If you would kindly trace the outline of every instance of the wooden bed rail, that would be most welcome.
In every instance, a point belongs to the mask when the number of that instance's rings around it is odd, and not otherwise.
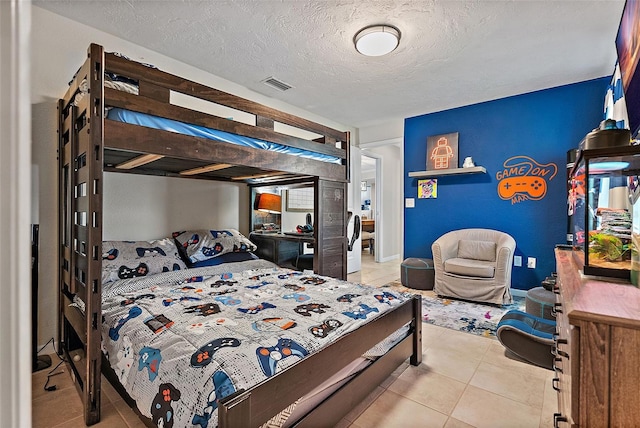
[[[107,98],[106,105],[123,108],[149,114],[157,114],[162,111],[162,117],[213,128],[235,134],[277,143],[296,148],[334,156],[341,158],[344,169],[339,175],[332,173],[324,177],[349,181],[350,133],[333,129],[328,127],[228,93],[171,74],[135,61],[129,60],[115,54],[105,53],[105,70],[128,78],[138,82],[140,95],[127,94],[116,90],[106,89],[105,93]],[[171,91],[177,92],[192,97],[253,115],[255,119],[255,126],[171,104],[170,99]],[[276,122],[321,136],[309,140],[274,131]]]
[[[115,121],[107,120],[105,124],[105,130],[110,137],[105,143],[106,149],[113,149],[165,156],[177,159],[186,159],[238,165],[244,165],[271,171],[283,171],[294,174],[306,175],[310,169],[323,174],[323,176],[332,177],[337,181],[345,181],[346,166],[334,164],[311,159],[292,157],[292,161],[282,164],[282,154],[261,149],[257,154],[256,149],[169,132]]]
[[[218,409],[219,427],[259,427],[302,395],[307,394],[343,368],[348,363],[358,358],[384,338],[388,336],[406,324],[410,325],[409,335],[395,347],[404,345],[407,349],[411,349],[410,364],[419,366],[422,357],[421,334],[421,296],[415,295],[394,310],[387,312],[356,330],[335,340],[331,346],[331,352],[324,349],[308,357],[249,390],[238,393],[221,400]],[[403,353],[400,358],[403,362],[408,357]],[[317,370],[309,370],[312,366]]]
[[[141,113],[217,130],[245,137],[280,144],[291,148],[335,157],[340,160],[340,165],[294,155],[274,156],[263,150],[259,157],[250,150],[245,153],[235,145],[197,137],[177,136],[170,132],[112,121],[105,121],[105,136],[104,146],[107,151],[107,168],[118,168],[120,163],[136,162],[136,157],[146,160],[145,155],[155,155],[152,165],[141,164],[124,172],[141,173],[153,175],[181,176],[182,171],[195,169],[210,165],[193,163],[199,161],[228,164],[236,167],[216,173],[204,174],[197,178],[217,179],[225,181],[235,176],[251,176],[262,170],[267,174],[312,175],[330,180],[349,182],[350,133],[334,129],[254,102],[113,54],[105,53],[104,69],[110,75],[114,74],[137,83],[138,95],[104,87],[104,105]],[[233,113],[206,113],[212,111],[220,110],[220,106],[254,118],[253,124],[233,119]],[[311,133],[313,137],[302,137],[275,130],[278,124]],[[186,106],[185,101],[172,100],[172,92],[199,100],[200,107]],[[114,151],[121,154],[129,152],[131,157],[114,156]],[[242,166],[258,169],[250,172],[243,171]],[[186,160],[194,164],[176,163],[177,159]],[[175,170],[182,164],[185,170]],[[80,87],[80,83],[75,82],[72,86]],[[175,140],[181,141],[177,146]]]
[[[192,124],[215,129],[235,134],[281,144],[292,147],[324,154],[330,155],[344,159],[346,155],[346,150],[335,146],[335,139],[333,144],[328,144],[275,132],[272,127],[255,126],[216,116],[181,106],[165,103],[140,95],[131,94],[110,88],[105,88],[105,94],[107,98],[107,105],[111,107],[117,107],[142,113],[156,115],[161,111],[163,117]]]
[[[327,139],[327,143],[338,141],[348,142],[348,134],[316,123],[234,95],[215,89],[193,81],[178,77],[155,68],[151,68],[141,63],[123,58],[111,53],[106,53],[106,70],[127,77],[140,82],[140,93],[157,99],[163,102],[168,102],[169,91],[175,91],[234,109],[252,114],[257,117],[257,126],[268,125],[275,121],[297,128],[322,135]]]

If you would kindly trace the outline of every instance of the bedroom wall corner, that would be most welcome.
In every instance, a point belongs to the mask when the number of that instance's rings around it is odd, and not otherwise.
[[[37,169],[37,181],[32,183],[33,199],[31,218],[33,222],[40,224],[39,233],[40,242],[39,247],[38,322],[38,348],[45,344],[49,339],[56,336],[56,328],[58,321],[57,267],[58,263],[58,213],[57,209],[58,193],[58,172],[57,149],[58,143],[56,131],[57,125],[57,100],[51,99],[31,104],[31,127],[33,146],[31,160],[33,169]],[[51,353],[55,350],[50,345],[42,353]]]

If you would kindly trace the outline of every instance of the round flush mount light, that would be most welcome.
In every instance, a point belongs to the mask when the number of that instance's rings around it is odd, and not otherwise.
[[[386,25],[376,25],[363,28],[357,33],[354,38],[355,49],[360,53],[367,56],[380,56],[385,55],[393,51],[398,46],[400,38],[400,33],[398,29],[394,27]]]
[[[595,174],[600,174],[615,171],[619,171],[624,169],[629,166],[629,162],[619,161],[604,161],[602,162],[598,162],[590,163],[589,166],[590,173]]]

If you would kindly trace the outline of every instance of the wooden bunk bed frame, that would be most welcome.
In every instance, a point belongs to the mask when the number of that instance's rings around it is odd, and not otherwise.
[[[278,184],[313,183],[315,194],[314,224],[319,225],[315,231],[314,272],[346,280],[347,183],[349,179],[349,134],[271,108],[170,74],[104,51],[103,47],[93,44],[89,46],[87,58],[70,83],[67,93],[59,102],[59,312],[59,342],[84,405],[85,424],[90,425],[100,420],[100,386],[102,366],[101,339],[101,304],[103,176],[105,171],[241,182],[254,186],[258,183]],[[414,366],[421,363],[421,300],[417,295],[410,300],[255,387],[225,398],[219,405],[219,427],[259,426],[403,325],[410,324],[410,334],[391,350],[342,387],[305,417],[298,426],[336,423],[408,357]],[[105,107],[118,107],[335,156],[342,160],[340,165],[169,132],[105,119]],[[171,104],[169,95],[173,91],[255,115],[255,127]],[[104,87],[105,70],[138,81],[139,94],[135,95]],[[302,129],[322,136],[312,141],[290,136],[273,131],[276,122]],[[84,302],[84,312],[72,305],[75,296]],[[89,88],[84,97],[77,97],[82,87]]]

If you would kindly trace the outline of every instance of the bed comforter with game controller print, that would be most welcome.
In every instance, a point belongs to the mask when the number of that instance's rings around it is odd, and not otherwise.
[[[103,292],[103,349],[122,384],[135,401],[140,412],[165,427],[215,427],[217,423],[217,401],[238,390],[250,388],[328,344],[337,337],[351,331],[403,301],[410,296],[331,278],[279,268],[264,259],[209,267],[164,273],[105,284]],[[381,355],[406,334],[400,331],[370,351],[371,357]]]

